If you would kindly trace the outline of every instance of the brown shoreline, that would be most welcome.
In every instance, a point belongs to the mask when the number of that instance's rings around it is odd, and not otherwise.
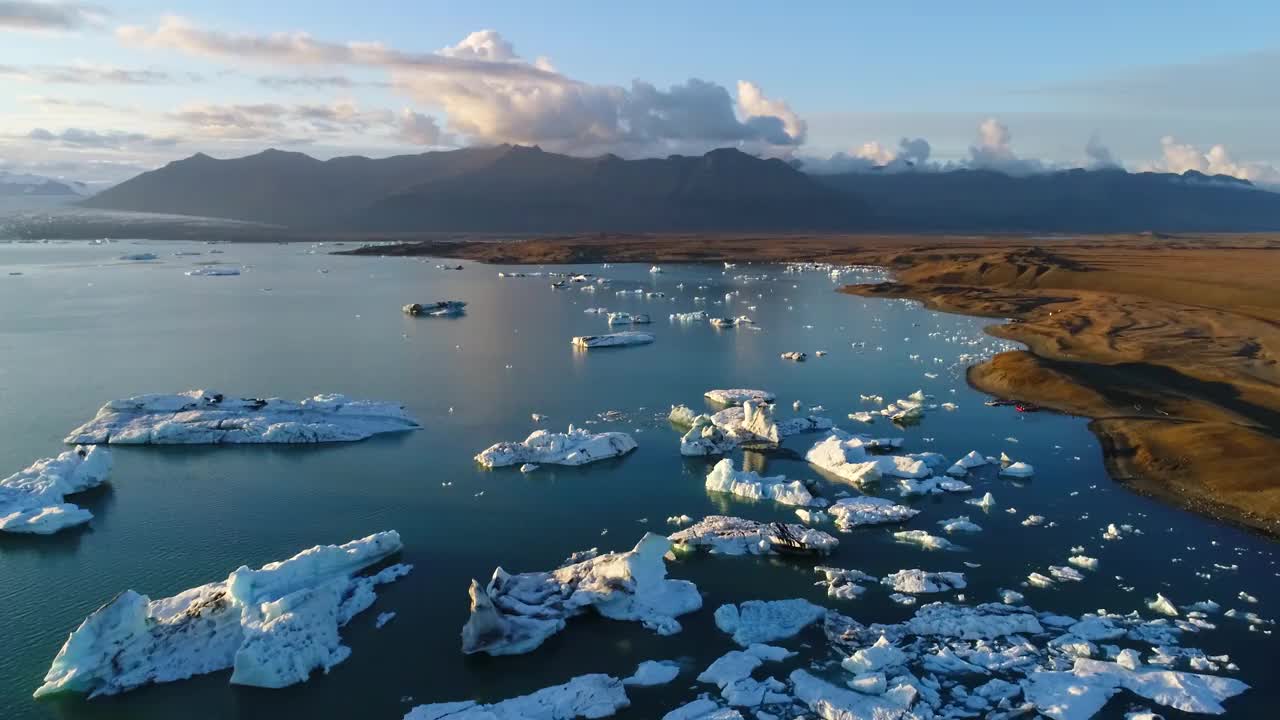
[[[518,240],[466,239],[359,248],[342,254],[429,255],[492,263],[547,264],[607,262],[779,262],[807,260],[882,265],[895,271],[895,282],[842,289],[854,295],[916,299],[936,310],[1011,320],[987,329],[991,334],[1023,343],[1028,350],[1004,353],[969,370],[969,383],[983,392],[1093,419],[1089,427],[1098,436],[1110,476],[1133,490],[1275,537],[1280,531],[1280,431],[1280,236],[1103,236],[1043,239],[1017,237],[871,236],[592,235]]]

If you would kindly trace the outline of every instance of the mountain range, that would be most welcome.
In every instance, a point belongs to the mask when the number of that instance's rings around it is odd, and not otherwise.
[[[57,179],[44,176],[24,173],[12,173],[0,169],[0,197],[64,197],[72,199],[80,198],[90,194],[89,188],[82,182]]]
[[[545,152],[536,147],[501,145],[382,158],[342,157],[322,161],[301,153],[270,150],[246,157],[222,160],[199,154],[140,175],[85,200],[83,206],[104,209],[205,216],[270,223],[296,229],[381,233],[444,231],[470,232],[739,231],[1013,232],[1256,231],[1280,229],[1280,195],[1231,177],[1199,174],[1131,173],[1121,169],[1060,171],[1016,177],[988,170],[866,172],[813,176],[782,160],[758,158],[734,149],[717,149],[704,155],[628,160],[613,155],[585,158]]]

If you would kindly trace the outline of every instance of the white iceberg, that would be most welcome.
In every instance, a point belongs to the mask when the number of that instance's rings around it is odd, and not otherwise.
[[[417,429],[421,426],[397,403],[349,400],[343,395],[320,395],[298,402],[280,399],[232,398],[212,391],[193,390],[182,393],[141,395],[109,402],[101,408],[93,419],[72,431],[64,441],[69,444],[222,444],[309,443],[355,441],[377,434]]]
[[[542,689],[528,695],[512,698],[491,704],[480,704],[474,700],[420,705],[412,708],[402,720],[575,720],[579,718],[593,719],[607,717],[630,705],[622,680],[603,674],[590,674],[576,677],[563,684]]]
[[[668,536],[676,548],[689,550],[704,549],[716,554],[735,555],[760,555],[793,552],[808,553],[829,553],[840,543],[836,538],[824,532],[797,524],[765,523],[729,516],[710,515],[691,526]]]
[[[931,456],[924,459],[908,456],[882,455],[872,455],[871,451],[893,446],[893,439],[887,442],[849,434],[836,428],[806,452],[804,460],[854,485],[877,481],[884,476],[913,479],[927,478],[933,473],[928,460],[933,460]]]
[[[536,430],[521,442],[498,442],[475,456],[476,461],[489,468],[528,463],[537,464],[554,464],[576,466],[623,455],[635,449],[638,445],[630,435],[620,432],[607,432],[595,434],[570,426],[567,433],[552,433],[545,430]]]
[[[314,669],[328,670],[349,657],[350,649],[342,645],[338,630],[375,601],[374,586],[396,580],[412,568],[399,563],[371,576],[355,575],[402,549],[398,533],[389,530],[338,546],[316,546],[285,561],[270,563],[255,571],[243,566],[223,581],[200,586],[154,602],[130,589],[88,616],[66,641],[34,696],[38,697],[61,692],[87,693],[90,697],[120,693],[150,683],[169,682],[232,668],[231,683],[279,689],[306,680]]]
[[[704,396],[713,402],[726,405],[739,405],[744,402],[750,400],[760,403],[772,403],[777,399],[773,393],[761,390],[736,388],[734,389],[715,389],[705,392]]]
[[[624,685],[632,685],[646,687],[666,684],[674,680],[680,673],[680,665],[673,661],[643,661],[639,665],[633,675],[622,680]]]
[[[751,471],[735,471],[731,459],[723,459],[716,464],[706,478],[705,486],[708,491],[727,493],[754,500],[768,499],[784,505],[803,506],[822,506],[826,504],[814,498],[801,481],[788,481],[784,475],[765,477]]]
[[[870,496],[862,496],[841,499],[826,510],[833,517],[838,528],[844,530],[864,525],[884,524],[905,522],[919,513],[919,511],[895,503],[891,500]]]
[[[679,322],[690,322],[706,320],[709,316],[706,311],[699,310],[690,312],[669,314],[669,320]]]
[[[676,617],[699,609],[703,603],[696,587],[688,581],[667,579],[664,557],[672,543],[658,534],[646,533],[632,551],[590,557],[547,572],[530,572],[513,575],[498,567],[486,588],[473,580],[470,587],[471,615],[462,631],[462,649],[465,654],[484,652],[491,655],[521,654],[531,651],[565,626],[566,620],[590,610],[613,620],[636,621],[662,635],[673,635],[682,629]]]
[[[917,569],[901,570],[883,578],[880,583],[892,587],[895,592],[914,594],[924,594],[946,592],[952,590],[964,589],[967,585],[963,573],[955,572],[929,572]]]
[[[634,331],[621,332],[596,335],[576,336],[572,338],[571,344],[581,349],[629,346],[647,344],[655,342],[655,336],[649,333]]]
[[[827,610],[804,599],[790,599],[786,600],[766,601],[753,600],[736,605],[725,603],[714,612],[715,625],[722,631],[730,635],[737,644],[744,647],[757,643],[765,643],[794,636],[806,627],[825,618]]]
[[[1019,461],[1002,468],[1000,471],[1000,475],[1008,477],[1023,478],[1034,476],[1034,467],[1027,463]]]
[[[972,498],[965,500],[966,504],[974,505],[983,509],[988,510],[996,505],[993,495],[989,492],[986,492],[982,498]]]
[[[215,267],[209,266],[187,271],[183,274],[187,276],[198,277],[236,276],[238,276],[242,273],[236,268]]]
[[[103,447],[92,446],[84,447],[79,446],[56,457],[39,460],[23,470],[0,481],[0,532],[48,535],[67,528],[86,523],[93,517],[91,512],[65,501],[65,497],[101,485],[110,473],[112,462],[110,451]]]
[[[932,550],[942,550],[951,549],[955,547],[950,541],[942,537],[933,535],[923,530],[908,530],[893,533],[895,538],[898,542],[920,545],[922,548]]]
[[[608,314],[607,321],[609,325],[638,324],[647,324],[651,322],[649,315],[641,313],[635,314],[624,312],[613,312]]]
[[[738,447],[738,441],[734,438],[729,436],[720,428],[715,425],[710,416],[704,415],[698,415],[693,420],[687,432],[680,439],[680,451],[682,456],[697,456],[720,455],[728,454]],[[673,417],[672,422],[677,422]]]
[[[962,532],[981,532],[982,528],[978,525],[970,521],[968,516],[958,516],[938,522],[946,533]]]
[[[865,581],[876,581],[875,577],[854,569],[845,569],[826,566],[818,566],[813,569],[824,578],[816,584],[827,587],[827,596],[842,599],[854,599],[864,592],[865,588],[857,583]]]
[[[1112,696],[1122,688],[1151,701],[1189,713],[1221,714],[1225,712],[1222,701],[1244,692],[1250,687],[1239,680],[1192,673],[1153,669],[1130,669],[1121,664],[1077,657],[1071,671],[1041,671],[1031,673],[1022,684],[1025,696],[1042,715],[1057,720],[1071,720],[1090,717],[1101,710]]]

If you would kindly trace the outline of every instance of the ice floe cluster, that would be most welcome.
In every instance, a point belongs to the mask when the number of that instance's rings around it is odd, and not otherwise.
[[[106,481],[112,466],[111,452],[103,447],[81,446],[62,453],[56,457],[39,460],[23,470],[0,481],[0,532],[48,535],[70,527],[87,523],[92,517],[92,512],[65,501],[65,497],[100,485]]]
[[[117,694],[147,684],[175,681],[230,668],[232,684],[277,688],[305,681],[313,670],[328,670],[349,657],[350,649],[342,644],[338,630],[375,601],[375,586],[393,581],[411,571],[411,565],[394,564],[371,576],[357,574],[391,556],[403,547],[396,531],[386,531],[338,546],[316,546],[285,561],[270,563],[257,570],[242,566],[224,581],[207,584],[156,601],[130,590],[121,594],[86,618],[62,646],[34,697],[71,691],[92,696]]]
[[[297,402],[280,399],[234,398],[205,389],[173,394],[147,394],[109,402],[101,408],[93,419],[72,431],[64,440],[69,444],[205,444],[236,443],[305,443],[357,441],[376,434],[417,429],[420,425],[398,403],[351,400],[342,395],[319,395]]]
[[[476,461],[482,465],[491,468],[522,464],[554,464],[575,466],[623,455],[637,448],[637,443],[630,435],[620,432],[591,433],[571,425],[566,433],[554,433],[544,430],[536,430],[521,442],[498,442],[475,456]]]
[[[591,610],[608,619],[639,622],[661,635],[672,635],[682,629],[676,617],[698,610],[703,603],[696,587],[687,581],[666,579],[665,556],[671,547],[671,540],[648,532],[631,551],[598,555],[588,551],[586,559],[572,558],[568,564],[548,572],[529,572],[512,575],[498,567],[486,587],[473,580],[470,588],[471,614],[462,632],[463,653],[483,652],[492,655],[522,654],[537,648],[549,637],[564,628],[566,620]]]

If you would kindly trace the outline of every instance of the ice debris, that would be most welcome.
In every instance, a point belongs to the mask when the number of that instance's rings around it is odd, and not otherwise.
[[[735,471],[731,459],[723,459],[716,464],[706,478],[705,486],[708,491],[726,493],[754,500],[770,499],[780,504],[798,506],[825,506],[825,501],[813,497],[802,481],[788,481],[784,475],[765,477],[751,471]]]
[[[528,463],[539,464],[554,464],[575,466],[623,455],[635,449],[638,445],[630,435],[616,431],[594,434],[570,425],[567,433],[552,433],[545,430],[536,430],[521,442],[498,442],[475,456],[476,461],[489,468]]]
[[[794,636],[806,627],[825,618],[827,610],[804,599],[789,599],[770,601],[751,600],[738,605],[728,604],[720,606],[714,613],[715,625],[722,631],[730,635],[739,646],[747,647],[755,643],[765,643]]]
[[[717,554],[734,555],[760,555],[793,552],[812,553],[829,553],[840,543],[836,538],[824,532],[797,524],[767,523],[729,516],[710,515],[691,526],[670,535],[670,539],[677,549],[705,549]]]
[[[523,654],[539,647],[544,640],[564,628],[567,619],[592,609],[600,615],[614,620],[637,621],[663,636],[678,633],[681,627],[676,617],[699,609],[703,603],[696,587],[688,581],[667,579],[664,557],[672,543],[658,534],[646,533],[632,551],[589,557],[548,572],[530,572],[513,575],[498,567],[486,587],[473,580],[470,587],[471,615],[462,632],[463,653],[485,652],[491,655]]]
[[[65,501],[65,496],[81,492],[102,484],[110,473],[112,462],[110,451],[106,447],[90,446],[79,446],[55,457],[39,460],[28,467],[0,481],[0,532],[48,535],[67,528],[86,523],[92,518],[92,512]]]
[[[328,670],[349,657],[350,649],[342,645],[338,630],[375,601],[375,585],[394,581],[409,572],[412,566],[395,564],[369,577],[356,574],[401,550],[400,536],[389,530],[341,545],[316,546],[284,561],[270,563],[255,571],[243,566],[222,582],[209,583],[156,601],[129,589],[86,618],[64,643],[34,697],[61,692],[87,693],[90,697],[116,694],[150,683],[169,682],[232,668],[231,683],[279,689],[306,680],[314,669]]]
[[[919,513],[919,511],[895,503],[891,500],[872,496],[859,496],[841,499],[826,510],[834,519],[838,529],[847,530],[864,525],[884,524],[905,522]]]
[[[103,406],[93,419],[72,431],[64,441],[69,444],[194,444],[247,443],[312,443],[362,440],[375,434],[419,429],[420,425],[398,403],[350,400],[342,395],[319,395],[297,402],[280,399],[232,398],[208,390],[191,390],[176,394],[148,394],[112,401]]]
[[[622,332],[594,335],[576,336],[572,338],[571,343],[575,347],[583,349],[640,345],[655,342],[655,336],[649,333],[634,331],[622,331]]]
[[[622,680],[603,674],[590,674],[576,677],[566,683],[541,689],[533,693],[490,704],[482,704],[473,700],[419,705],[408,712],[402,720],[575,720],[579,718],[593,719],[607,717],[630,705]]]

